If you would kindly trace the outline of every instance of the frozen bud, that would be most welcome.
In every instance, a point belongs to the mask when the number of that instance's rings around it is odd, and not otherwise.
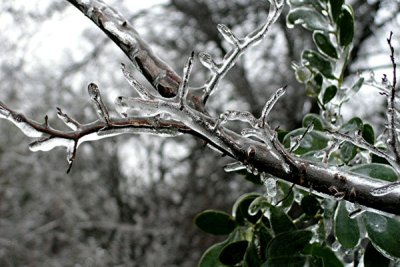
[[[218,68],[215,62],[210,54],[204,52],[200,52],[198,56],[200,61],[203,66],[212,71],[217,72]]]
[[[234,45],[239,47],[240,45],[240,41],[226,25],[222,24],[218,24],[217,26],[218,30],[224,38],[225,40]]]

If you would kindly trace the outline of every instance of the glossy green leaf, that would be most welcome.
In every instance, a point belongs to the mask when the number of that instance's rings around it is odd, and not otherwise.
[[[263,260],[265,260],[267,255],[266,256],[267,247],[269,243],[272,239],[273,237],[270,230],[263,224],[258,224],[256,230],[255,234],[258,235],[259,239],[260,250],[262,254]]]
[[[325,90],[323,97],[323,104],[326,104],[330,102],[335,96],[337,92],[337,87],[334,85],[329,85]]]
[[[355,166],[349,169],[350,171],[368,176],[374,178],[378,179],[392,182],[397,181],[397,175],[395,171],[391,166],[383,164],[375,163],[370,163],[368,164],[364,164]]]
[[[276,235],[270,242],[267,248],[267,258],[277,257],[282,256],[292,256],[300,253],[309,243],[312,237],[313,233],[307,230],[295,230],[297,231],[286,232]]]
[[[195,218],[195,223],[197,227],[206,232],[211,234],[218,235],[226,235],[230,233],[235,229],[237,225],[234,219],[228,214],[224,212],[213,210],[207,210],[198,214]]]
[[[264,196],[259,196],[250,204],[249,209],[250,214],[255,214],[260,211],[263,213],[268,209],[272,206],[271,205],[268,200],[269,199]]]
[[[323,149],[327,146],[329,139],[326,134],[320,131],[313,130],[306,135],[301,142],[299,147],[295,150],[295,154],[301,155],[311,151],[319,151]],[[301,136],[303,135],[306,129],[307,128],[301,128],[294,130],[286,135],[284,139],[283,143],[286,148],[290,148],[290,137]]]
[[[256,223],[260,218],[262,215],[261,211],[254,215],[250,215],[249,212],[249,207],[252,202],[258,197],[261,195],[259,194],[254,193],[250,193],[248,194],[242,195],[235,203],[233,207],[233,216],[238,224],[243,225],[244,225],[246,221],[248,221],[252,223]]]
[[[315,196],[311,195],[307,195],[303,197],[301,201],[301,207],[305,214],[311,217],[315,216],[321,209],[320,203],[319,202]]]
[[[305,128],[312,123],[313,123],[314,127],[314,130],[323,131],[324,129],[324,123],[320,115],[311,113],[307,113],[303,118],[302,123],[302,127]]]
[[[278,188],[278,193],[280,194],[280,198],[278,199],[284,199],[281,203],[281,207],[290,207],[293,202],[294,198],[294,193],[290,185],[284,182],[278,180],[277,182]]]
[[[283,209],[275,207],[276,206],[271,206],[270,209],[270,222],[273,230],[275,234],[276,235],[280,233],[292,231],[296,230],[296,227],[291,219],[283,210]]]
[[[369,124],[365,124],[364,123],[362,132],[362,136],[369,144],[374,145],[375,143],[375,135],[373,127]]]
[[[329,0],[330,13],[332,18],[336,23],[341,13],[341,9],[344,2],[344,0]]]
[[[305,256],[283,256],[285,257],[280,257],[268,259],[266,263],[265,263],[260,267],[281,267],[285,266],[296,267],[302,267],[306,266],[307,257]]]
[[[302,253],[307,255],[311,255],[317,258],[323,259],[322,260],[324,264],[319,266],[332,267],[342,267],[344,266],[342,262],[338,259],[335,253],[329,248],[325,246],[323,246],[317,243],[316,243],[308,245],[305,249],[304,249]]]
[[[364,258],[364,267],[377,267],[375,266],[383,267],[388,267],[390,263],[390,260],[382,255],[380,252],[375,249],[375,248],[370,241],[365,249]]]
[[[242,241],[238,241],[227,244],[222,250],[219,256],[219,261],[223,264],[230,266],[228,265],[234,265],[240,263],[243,259],[247,248],[249,243],[247,240],[240,240]]]
[[[353,38],[354,34],[354,13],[352,9],[349,5],[343,5],[342,7],[342,11],[338,21],[339,37],[339,44],[343,47],[347,46],[352,43]]]
[[[254,236],[252,241],[249,244],[245,253],[243,263],[243,267],[257,267],[261,266],[262,262],[263,262],[259,254],[258,250],[259,246],[256,242],[257,241],[255,236]]]
[[[287,27],[292,28],[296,25],[300,25],[305,28],[309,30],[328,30],[329,24],[327,20],[321,13],[317,11],[313,8],[307,7],[299,7],[297,8],[291,9],[287,17]]]
[[[353,159],[356,155],[358,150],[356,146],[351,143],[346,141],[340,145],[340,152],[341,158],[346,164]]]
[[[362,215],[363,219],[367,232],[370,239],[378,250],[386,256],[394,258],[400,258],[400,223],[397,219],[391,218],[381,215],[370,212],[366,212]]]
[[[313,35],[313,40],[319,51],[332,58],[337,59],[338,57],[338,55],[336,49],[332,43],[331,42],[328,36],[324,33],[319,31],[315,31]]]
[[[304,50],[302,54],[302,60],[304,61],[304,65],[313,69],[314,70],[318,71],[324,76],[327,78],[331,79],[335,79],[330,61],[325,58],[321,55],[315,51],[311,50]]]
[[[362,131],[363,127],[363,122],[360,118],[356,117],[354,117],[344,124],[342,126],[339,130],[339,132],[352,135],[356,133],[356,131]]]
[[[198,267],[224,267],[227,265],[222,264],[219,260],[219,256],[223,248],[228,244],[228,240],[225,241],[217,244],[215,244],[208,248],[202,256],[199,262]]]
[[[360,237],[360,231],[358,225],[357,219],[349,219],[349,213],[346,208],[346,203],[343,201],[341,201],[338,206],[334,219],[334,223],[335,235],[340,244],[345,248],[349,249],[354,247],[358,244]]]

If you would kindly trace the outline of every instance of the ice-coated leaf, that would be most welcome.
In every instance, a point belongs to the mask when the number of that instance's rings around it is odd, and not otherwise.
[[[302,61],[303,59],[305,65],[317,71],[318,71],[327,78],[331,79],[335,79],[335,78],[332,72],[332,66],[330,62],[318,53],[316,51],[310,50],[304,50],[302,54]]]
[[[238,198],[235,203],[233,207],[232,212],[234,218],[239,225],[244,225],[246,220],[252,223],[256,223],[262,215],[261,211],[256,213],[257,214],[250,214],[249,211],[249,207],[252,202],[258,197],[260,196],[259,194],[255,193],[248,193],[250,194],[245,194]]]
[[[218,31],[219,31],[226,41],[234,45],[239,47],[240,45],[240,41],[226,25],[222,24],[218,24],[217,27]]]
[[[369,242],[365,250],[364,257],[364,267],[377,267],[375,266],[384,267],[389,267],[390,265],[390,259],[387,259],[389,258],[383,256],[380,252],[376,250],[372,243],[373,242]]]
[[[388,217],[370,212],[365,212],[362,216],[368,235],[370,239],[373,243],[376,248],[384,255],[390,258],[400,258],[400,223],[397,219]]]
[[[397,181],[398,178],[396,173],[394,169],[390,166],[385,164],[375,163],[366,163],[368,164],[363,164],[352,167],[348,170],[350,171],[368,176],[373,178],[392,182]]]
[[[194,220],[197,227],[206,232],[211,234],[218,235],[226,235],[232,232],[236,227],[236,223],[232,217],[228,214],[224,212],[213,210],[207,210],[200,213],[196,216]]]
[[[305,28],[309,30],[321,30],[325,31],[329,29],[329,24],[326,18],[320,13],[314,9],[309,7],[300,7],[291,9],[287,17],[287,26],[292,29],[296,25],[300,25]]]
[[[292,256],[300,253],[309,243],[313,235],[312,231],[304,230],[296,230],[294,231],[286,232],[278,234],[271,240],[267,248],[267,258],[275,258],[281,256]]]
[[[219,260],[219,256],[222,250],[229,241],[230,240],[227,240],[220,243],[215,244],[207,249],[202,256],[199,262],[198,267],[226,267],[226,265],[222,264]]]
[[[363,132],[362,131],[363,127],[363,122],[360,118],[356,117],[354,117],[340,127],[339,132],[352,135],[359,131]]]
[[[324,123],[320,115],[312,113],[308,113],[303,117],[302,124],[303,127],[306,127],[312,123],[314,126],[314,130],[321,131],[325,130],[324,129]]]
[[[317,258],[318,258],[322,259],[323,263],[323,265],[316,265],[319,266],[340,267],[344,266],[342,262],[339,260],[335,254],[329,247],[323,246],[317,243],[314,243],[309,245],[304,249],[302,253],[307,255],[311,255]]]
[[[324,93],[323,96],[322,102],[325,104],[329,103],[335,96],[337,92],[337,87],[335,85],[331,85],[326,88]]]
[[[374,145],[375,143],[375,136],[373,127],[369,124],[365,124],[363,125],[362,136],[366,142],[367,141],[369,144]]]
[[[344,2],[344,0],[329,0],[329,8],[331,16],[336,23],[341,13],[341,9]]]
[[[336,49],[332,43],[331,42],[328,36],[323,32],[319,31],[315,31],[313,34],[313,38],[314,42],[318,49],[320,51],[326,55],[337,60],[338,56]]]
[[[324,133],[320,131],[313,130],[305,135],[302,140],[299,147],[293,153],[301,155],[311,151],[319,151],[325,148],[328,144],[329,139],[327,135]],[[300,136],[303,135],[306,130],[306,128],[300,128],[295,130],[294,130],[286,135],[283,141],[284,146],[287,148],[290,146],[290,139],[296,136]]]
[[[345,141],[340,146],[340,152],[341,158],[346,164],[350,161],[356,156],[358,149],[356,146],[349,142]]]
[[[301,66],[295,69],[295,76],[297,81],[301,83],[306,83],[312,77],[312,73],[311,72],[307,67]]]
[[[240,240],[242,241],[231,242],[233,243],[228,243],[222,250],[219,256],[219,261],[223,264],[230,266],[235,265],[241,262],[243,259],[246,252],[247,246],[248,248],[249,242],[246,240]]]
[[[347,46],[352,43],[353,38],[354,34],[354,13],[352,9],[349,5],[343,5],[342,8],[341,14],[338,21],[339,35],[339,44],[343,47]]]
[[[243,267],[256,267],[261,266],[262,262],[263,262],[259,254],[259,247],[260,249],[259,238],[260,234],[255,234],[250,242],[243,259]]]
[[[261,267],[278,267],[287,266],[294,267],[315,266],[322,266],[314,262],[309,262],[314,260],[318,261],[318,259],[313,259],[312,257],[308,256],[303,256],[296,255],[292,256],[286,256],[269,258]]]
[[[346,208],[346,204],[343,200],[339,204],[335,214],[334,220],[335,230],[335,235],[340,244],[345,248],[349,249],[354,247],[358,244],[360,237],[360,231],[358,225],[357,219],[352,219],[349,217],[349,213]]]
[[[286,232],[291,232],[296,230],[296,227],[291,219],[283,210],[283,209],[275,207],[276,206],[271,206],[270,209],[270,222],[275,235]]]

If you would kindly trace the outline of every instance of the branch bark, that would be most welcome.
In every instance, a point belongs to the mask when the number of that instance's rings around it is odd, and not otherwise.
[[[286,181],[311,190],[315,193],[327,196],[338,197],[371,208],[394,214],[400,215],[400,186],[381,196],[376,196],[370,193],[391,183],[342,170],[335,167],[309,161],[299,158],[285,150],[277,140],[274,132],[268,128],[264,129],[255,124],[254,128],[271,133],[270,139],[262,142],[238,134],[222,126],[216,127],[217,121],[206,114],[185,104],[187,99],[176,99],[180,85],[182,79],[165,63],[156,56],[145,42],[125,19],[114,10],[98,0],[89,1],[67,0],[85,14],[119,46],[132,61],[136,61],[143,73],[153,84],[157,81],[157,87],[161,97],[148,95],[153,99],[128,99],[135,103],[140,103],[151,111],[159,109],[159,113],[147,118],[129,117],[118,119],[107,116],[107,120],[99,119],[91,123],[81,125],[59,110],[59,116],[67,125],[72,126],[70,131],[64,131],[53,129],[46,120],[44,124],[39,123],[9,108],[4,104],[0,102],[0,117],[9,120],[17,126],[30,138],[45,137],[31,144],[31,150],[48,150],[57,146],[64,146],[68,148],[72,142],[74,151],[80,143],[127,133],[147,133],[161,135],[189,134],[201,139],[224,155],[228,156],[253,170],[257,169],[257,173],[269,173]],[[165,113],[172,115],[174,120],[167,120],[160,118],[159,114]],[[265,123],[265,117],[259,120]]]

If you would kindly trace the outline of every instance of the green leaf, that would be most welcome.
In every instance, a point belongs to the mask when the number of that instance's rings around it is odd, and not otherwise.
[[[299,7],[297,8],[291,9],[287,17],[287,27],[292,28],[296,25],[300,25],[306,29],[311,30],[328,30],[329,24],[325,17],[319,12],[312,8],[306,7]]]
[[[363,220],[366,227],[367,232],[370,239],[373,243],[376,248],[383,254],[388,257],[393,258],[400,258],[400,223],[398,220],[381,215],[369,212],[365,212],[362,216],[363,216]]]
[[[258,252],[258,244],[256,244],[256,236],[254,236],[248,247],[244,256],[244,258],[243,267],[257,267],[261,266],[262,262],[262,261]]]
[[[374,178],[391,182],[397,181],[397,175],[393,168],[391,166],[383,164],[375,163],[370,163],[368,164],[364,164],[355,166],[349,169],[349,171],[350,171],[368,176]]]
[[[222,250],[229,241],[227,239],[226,241],[216,244],[208,248],[202,256],[199,262],[198,267],[224,267],[227,265],[223,265],[219,260],[219,256]]]
[[[322,32],[318,31],[315,31],[313,34],[313,38],[314,42],[318,49],[320,51],[326,55],[337,60],[338,56],[336,49],[332,43],[331,42],[328,36]]]
[[[323,246],[317,243],[314,243],[309,245],[304,249],[302,253],[307,255],[311,255],[317,258],[321,258],[323,262],[323,266],[328,267],[342,267],[344,266],[342,262],[338,259],[335,253],[329,248],[325,246]]]
[[[311,217],[315,216],[321,209],[320,203],[319,202],[314,195],[307,195],[303,197],[301,201],[301,207],[305,214]]]
[[[299,147],[294,152],[299,155],[301,155],[311,151],[319,151],[323,149],[327,146],[329,139],[326,135],[326,134],[320,131],[313,130],[306,135],[301,142]],[[303,135],[306,130],[306,128],[300,128],[295,130],[294,130],[286,135],[283,141],[284,147],[289,148],[290,146],[290,138],[292,137],[299,136]]]
[[[270,242],[267,248],[267,258],[273,258],[281,256],[292,256],[300,253],[309,243],[313,235],[311,231],[305,230],[297,230],[295,231],[287,232],[276,235]]]
[[[369,144],[374,145],[375,143],[375,136],[373,127],[369,124],[365,124],[363,125],[362,136]]]
[[[329,4],[331,16],[336,23],[340,15],[342,6],[344,2],[344,0],[329,0]]]
[[[219,256],[219,260],[222,264],[229,265],[233,265],[237,264],[243,260],[249,242],[246,240],[240,240],[242,241],[238,241],[227,244],[222,250]]]
[[[380,252],[375,249],[375,248],[370,241],[365,249],[364,258],[364,267],[377,267],[375,266],[384,267],[388,267],[390,264],[390,260],[382,255]]]
[[[326,59],[321,55],[315,51],[311,50],[304,50],[302,54],[302,58],[304,62],[304,65],[313,69],[314,70],[318,71],[327,78],[331,79],[335,79],[334,75],[332,73],[332,66],[329,60]]]
[[[238,224],[243,225],[244,225],[246,221],[248,221],[254,224],[255,223],[259,220],[262,215],[262,212],[258,212],[258,213],[254,215],[250,215],[249,212],[249,207],[252,202],[258,197],[261,195],[259,194],[254,193],[250,193],[248,194],[242,195],[235,203],[233,207],[233,216]]]
[[[354,34],[354,13],[352,9],[349,5],[343,5],[342,7],[342,11],[338,21],[339,35],[339,44],[343,47],[347,46],[352,43],[353,38]]]
[[[196,226],[205,232],[216,235],[226,235],[230,233],[235,229],[237,225],[234,219],[228,214],[224,212],[213,210],[207,210],[198,214],[195,218],[195,222]]]
[[[268,259],[266,263],[265,263],[260,267],[280,267],[284,266],[289,267],[302,267],[306,266],[307,257],[305,256],[286,256],[284,257],[280,257]]]
[[[350,161],[356,156],[357,152],[357,147],[351,143],[346,141],[340,145],[340,152],[341,158],[347,165],[349,161]]]
[[[305,83],[312,77],[312,73],[311,72],[307,67],[301,66],[297,68],[296,67],[295,74],[296,80],[301,83]]]
[[[343,247],[348,249],[353,248],[358,244],[360,237],[360,233],[357,220],[349,218],[349,213],[346,208],[346,203],[343,201],[341,201],[336,211],[334,221],[335,233],[336,237],[339,242]]]
[[[305,128],[312,123],[313,123],[314,127],[314,130],[323,131],[324,129],[324,124],[322,118],[317,114],[309,113],[304,116],[302,122],[302,127]]]
[[[356,117],[354,117],[347,122],[348,123],[343,124],[341,128],[340,127],[339,132],[352,135],[355,134],[356,131],[362,131],[363,127],[363,122],[360,118]]]
[[[265,260],[266,256],[267,247],[269,243],[272,239],[273,237],[268,228],[263,225],[265,224],[258,224],[256,230],[255,235],[257,235],[259,237],[259,241],[260,249],[262,255],[260,256],[263,256],[263,260]]]
[[[282,197],[280,199],[286,198],[281,202],[281,207],[289,207],[292,205],[294,198],[294,193],[292,189],[291,190],[291,185],[289,185],[286,183],[278,180],[277,182],[278,188],[278,192],[281,192],[280,196]]]
[[[284,232],[295,231],[296,227],[288,215],[284,212],[282,208],[274,207],[276,206],[271,206],[270,209],[270,222],[273,230],[275,234],[283,233]]]
[[[249,207],[249,213],[254,214],[255,214],[260,211],[263,213],[268,209],[272,206],[271,205],[268,200],[265,196],[260,196],[253,200]]]
[[[323,97],[323,104],[329,103],[329,101],[331,101],[335,96],[337,92],[337,87],[335,85],[332,85],[328,86],[325,90]]]

